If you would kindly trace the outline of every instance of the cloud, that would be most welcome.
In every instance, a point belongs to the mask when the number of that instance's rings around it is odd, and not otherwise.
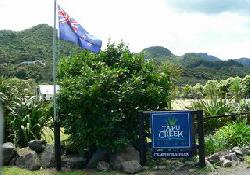
[[[240,14],[246,14],[250,13],[250,0],[166,0],[167,4],[181,11],[186,12],[195,12],[208,14],[213,15],[213,14],[217,14],[225,12],[232,12]]]

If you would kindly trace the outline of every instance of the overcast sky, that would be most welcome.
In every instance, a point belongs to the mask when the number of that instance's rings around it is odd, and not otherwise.
[[[250,58],[250,0],[58,0],[58,3],[70,16],[75,18],[87,31],[103,40],[103,47],[104,49],[109,38],[113,41],[118,41],[123,40],[133,52],[138,52],[146,47],[158,45],[168,48],[176,55],[181,55],[188,52],[205,52],[225,60],[246,57]],[[45,23],[52,26],[53,22],[53,0],[0,0],[0,11],[1,21],[0,30],[5,29],[20,31],[31,27],[38,24]]]

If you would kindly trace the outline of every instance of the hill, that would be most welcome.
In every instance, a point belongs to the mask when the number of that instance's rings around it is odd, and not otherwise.
[[[0,31],[0,75],[8,77],[16,77],[24,79],[34,78],[38,81],[45,81],[43,82],[51,81],[51,74],[52,54],[53,28],[45,24],[41,24],[25,30],[19,32],[4,30]],[[58,41],[59,49],[59,57],[68,55],[72,53],[76,53],[81,51],[80,48],[68,42]]]
[[[240,59],[236,59],[234,60],[244,65],[248,65],[249,67],[250,63],[250,58],[238,58]]]
[[[28,29],[18,32],[7,30],[0,31],[0,75],[7,77],[17,77],[23,79],[33,78],[38,82],[50,82],[52,75],[52,34],[53,28],[45,24],[41,24]],[[161,46],[153,46],[144,49],[140,52],[145,55],[145,59],[154,59],[160,64],[163,62],[170,62],[172,65],[182,69],[182,73],[178,84],[184,84],[188,83],[193,84],[198,82],[202,83],[210,79],[224,79],[233,76],[238,76],[242,77],[250,73],[250,59],[246,58],[242,58],[234,60],[223,61],[216,57],[205,53],[187,53],[181,56],[176,56],[168,49]],[[82,49],[70,42],[58,41],[58,57],[67,56],[74,53],[82,52]]]
[[[177,82],[181,85],[186,84],[205,83],[207,80],[216,79],[225,79],[236,76],[243,77],[248,74],[250,74],[250,70],[249,65],[247,67],[248,59],[231,60],[223,61],[216,57],[205,53],[187,53],[181,56],[176,56],[173,54],[165,56],[165,55],[159,53],[165,53],[161,46],[161,52],[159,52],[157,57],[155,53],[157,50],[153,47],[152,47],[143,49],[142,53],[147,53],[147,55],[155,55],[149,59],[153,59],[159,62],[171,62],[175,64],[175,66],[182,68],[182,73],[179,81]],[[166,50],[165,52],[171,53],[170,49],[165,48]]]
[[[163,58],[163,59],[167,57],[174,56],[171,52],[171,51],[166,48],[165,48],[161,46],[151,46],[153,47],[146,48],[141,51],[144,55],[146,59],[155,58],[159,59]]]

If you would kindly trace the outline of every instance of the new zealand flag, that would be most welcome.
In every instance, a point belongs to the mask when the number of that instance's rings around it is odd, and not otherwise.
[[[75,19],[70,17],[65,11],[58,6],[58,10],[59,28],[59,39],[63,40],[70,41],[78,45],[82,48],[84,48],[93,52],[98,53],[100,52],[100,49],[102,45],[102,41],[94,36],[89,34]]]

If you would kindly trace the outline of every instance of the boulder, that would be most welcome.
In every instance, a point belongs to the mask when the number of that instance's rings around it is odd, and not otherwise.
[[[225,167],[231,167],[233,165],[232,161],[228,160],[229,159],[224,159],[223,163],[222,161],[222,166]]]
[[[108,152],[107,151],[102,149],[98,149],[92,156],[88,162],[87,166],[86,167],[91,169],[96,168],[97,164],[99,161],[103,161],[107,160],[108,154]]]
[[[18,167],[27,169],[32,171],[40,169],[41,165],[41,163],[39,157],[36,152],[32,150],[27,147],[28,148],[23,148],[19,150],[18,149],[18,153],[19,157],[18,157],[15,162]]]
[[[244,156],[250,156],[250,151],[249,147],[244,147],[246,148],[242,148],[242,152]]]
[[[40,153],[44,150],[46,146],[46,142],[41,140],[32,140],[28,142],[28,144],[29,148],[33,150],[38,153]]]
[[[237,147],[233,147],[235,148],[232,148],[232,151],[236,153],[237,156],[243,156],[243,152],[242,152],[241,148]]]
[[[227,159],[231,161],[238,161],[238,159],[235,152],[230,152],[232,153],[229,153],[224,156],[226,160]]]
[[[66,155],[68,156],[63,156],[62,159],[62,166],[66,167],[64,168],[73,169],[83,169],[86,165],[86,158],[82,156],[78,155]]]
[[[142,167],[139,163],[138,161],[134,160],[130,161],[123,161],[121,165],[122,171],[123,171],[130,174],[138,173],[138,172],[142,171]]]
[[[3,164],[5,165],[9,165],[11,160],[18,155],[17,154],[16,148],[14,144],[10,142],[6,142],[8,143],[4,143],[2,146],[3,152]]]
[[[110,166],[110,164],[104,161],[100,161],[99,163],[98,161],[97,168],[96,166],[97,170],[107,172],[109,170]]]
[[[110,162],[113,168],[113,169],[120,170],[122,167],[122,162],[127,161],[137,161],[138,163],[140,162],[139,151],[137,151],[134,147],[129,145],[126,149],[120,152],[115,153],[110,156]]]
[[[214,153],[214,154],[208,157],[208,161],[213,164],[218,163],[220,160],[220,154],[218,153]]]
[[[48,144],[47,144],[43,152],[40,154],[42,167],[45,168],[51,168],[55,167],[55,150],[54,145]]]

